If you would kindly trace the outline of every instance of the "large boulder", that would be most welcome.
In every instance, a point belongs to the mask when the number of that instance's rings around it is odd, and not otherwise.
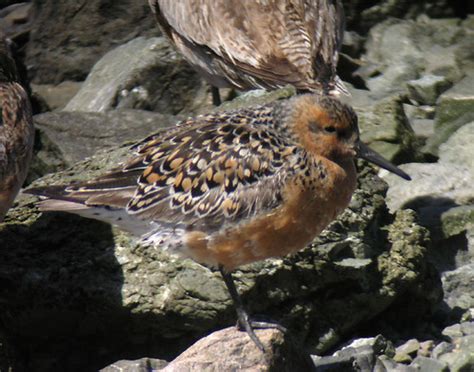
[[[2,334],[13,356],[12,364],[18,369],[41,370],[63,369],[70,370],[97,369],[125,357],[135,359],[145,356],[170,360],[198,338],[218,328],[234,324],[235,315],[232,303],[218,272],[212,271],[190,260],[179,259],[154,248],[143,247],[128,235],[106,224],[63,213],[39,213],[35,206],[36,197],[22,196],[1,226],[0,275],[4,284],[0,289],[1,317],[6,320]],[[268,260],[243,267],[235,273],[236,283],[250,312],[254,314],[264,314],[282,323],[309,351],[322,352],[332,347],[357,326],[371,319],[396,301],[408,300],[418,302],[420,311],[439,298],[439,284],[432,275],[425,258],[427,242],[426,230],[417,225],[410,211],[399,212],[395,219],[387,212],[384,201],[386,187],[369,168],[362,168],[359,186],[348,209],[306,249],[293,256]],[[34,185],[54,184],[89,179],[115,166],[129,156],[129,146],[122,146],[113,150],[103,151],[65,171],[50,175],[36,181]]]
[[[66,169],[76,162],[91,156],[99,150],[115,147],[119,143],[137,141],[145,137],[156,130],[174,125],[178,119],[174,116],[139,110],[123,109],[99,113],[95,112],[50,112],[33,116],[36,128],[35,155],[32,161],[27,179],[27,184],[48,173]]]
[[[84,80],[92,66],[109,50],[139,36],[153,36],[159,34],[146,1],[120,0],[87,0],[80,2],[64,0],[33,0],[33,10],[35,21],[30,32],[30,40],[27,47],[26,63],[29,67],[30,75],[35,83],[57,83],[67,80]]]
[[[208,86],[198,75],[170,45],[167,40],[162,37],[158,38],[150,38],[138,37],[110,51],[94,65],[86,80],[79,91],[64,108],[65,111],[103,112],[117,108],[142,109],[171,114],[194,112],[211,101],[208,92]]]

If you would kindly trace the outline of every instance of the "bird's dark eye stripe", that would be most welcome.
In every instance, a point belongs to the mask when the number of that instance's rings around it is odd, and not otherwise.
[[[333,126],[328,126],[324,127],[324,130],[329,133],[334,133],[336,132],[336,128]]]

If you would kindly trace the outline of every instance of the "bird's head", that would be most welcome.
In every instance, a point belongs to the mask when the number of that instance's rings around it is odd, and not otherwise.
[[[294,98],[292,110],[293,123],[293,129],[305,149],[311,153],[331,159],[337,163],[357,157],[361,158],[387,170],[405,179],[411,179],[407,174],[371,149],[360,140],[357,116],[353,109],[336,98],[326,95],[312,94],[304,95]]]

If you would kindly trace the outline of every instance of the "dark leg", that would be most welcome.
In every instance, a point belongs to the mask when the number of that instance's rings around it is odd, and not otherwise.
[[[240,297],[236,289],[231,273],[227,273],[222,266],[219,266],[219,269],[232,299],[237,313],[238,321],[238,325],[240,329],[244,329],[260,350],[265,354],[265,350],[262,344],[256,335],[249,321],[248,315],[244,308]]]
[[[212,99],[214,106],[218,106],[221,105],[221,100],[219,92],[219,89],[213,86],[211,86],[212,98]]]
[[[253,328],[258,328],[262,329],[269,328],[274,328],[278,329],[283,332],[287,332],[285,328],[277,324],[265,322],[258,322],[249,320],[249,316],[245,310],[240,296],[237,291],[231,274],[225,271],[222,266],[219,266],[219,270],[222,276],[227,287],[234,304],[236,311],[238,319],[237,325],[240,330],[245,330],[249,336],[260,350],[265,354],[265,350],[262,344],[254,332]]]

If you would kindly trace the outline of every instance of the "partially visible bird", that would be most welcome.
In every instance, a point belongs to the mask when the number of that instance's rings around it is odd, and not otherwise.
[[[356,186],[355,157],[363,158],[387,169],[406,179],[408,175],[371,150],[360,141],[356,115],[350,107],[331,97],[317,94],[305,94],[266,105],[226,112],[208,114],[182,122],[175,128],[154,134],[134,146],[129,160],[110,173],[87,182],[30,189],[25,191],[47,198],[39,203],[43,211],[65,211],[108,222],[142,237],[145,242],[192,259],[202,264],[219,268],[237,309],[239,323],[262,350],[262,345],[256,336],[236,290],[230,272],[239,266],[271,257],[282,256],[302,249],[332,221],[348,204]]]
[[[30,103],[28,96],[24,89],[20,84],[14,61],[11,55],[7,41],[0,37],[0,103],[2,111],[0,126],[0,221],[2,221],[18,193],[26,177],[32,155],[34,139],[34,128]]]
[[[251,1],[229,0],[149,0],[159,26],[163,32],[183,55],[187,61],[215,87],[234,87],[240,90],[257,88],[274,89],[290,84],[303,92],[347,92],[336,73],[339,51],[342,42],[344,29],[344,14],[341,0],[255,0]]]

